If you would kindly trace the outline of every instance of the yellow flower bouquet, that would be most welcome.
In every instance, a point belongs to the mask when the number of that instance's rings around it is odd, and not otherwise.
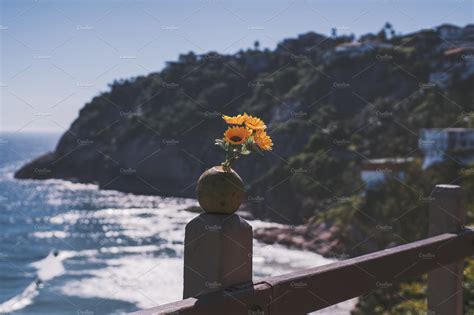
[[[229,126],[227,130],[225,131],[223,139],[216,139],[216,144],[226,151],[226,158],[222,165],[228,172],[231,169],[233,162],[243,155],[248,155],[254,152],[260,153],[271,150],[273,145],[271,138],[266,134],[266,124],[259,118],[245,114],[234,116],[228,116],[224,115],[223,118]]]
[[[272,140],[266,132],[266,125],[260,118],[248,115],[245,113],[237,116],[228,116],[224,115],[223,118],[229,126],[225,132],[223,138],[215,140],[215,144],[222,148],[226,153],[225,161],[219,166],[213,167],[204,172],[199,178],[197,188],[197,195],[199,203],[205,212],[231,215],[238,209],[244,198],[244,185],[242,180],[238,174],[232,169],[233,163],[242,156],[248,155],[254,152],[262,154],[265,151],[272,150],[273,144]]]

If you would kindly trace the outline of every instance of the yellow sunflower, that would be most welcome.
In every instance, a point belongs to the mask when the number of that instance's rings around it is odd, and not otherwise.
[[[242,115],[238,114],[240,115],[234,116],[228,116],[224,115],[222,116],[226,123],[236,125],[242,125],[245,121],[247,115],[246,114]]]
[[[244,127],[240,127],[236,126],[234,127],[230,127],[225,131],[224,136],[224,140],[229,143],[234,145],[238,145],[243,144],[252,133],[252,131]]]
[[[245,116],[245,123],[248,128],[258,131],[259,130],[264,130],[266,127],[265,123],[259,118],[251,116],[244,114]]]
[[[272,150],[273,143],[271,139],[264,130],[258,130],[254,135],[254,140],[258,147],[263,150],[266,151]]]

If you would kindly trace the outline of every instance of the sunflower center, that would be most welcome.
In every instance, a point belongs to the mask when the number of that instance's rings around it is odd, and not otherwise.
[[[242,140],[242,138],[238,136],[233,136],[229,139],[235,142],[238,142]]]

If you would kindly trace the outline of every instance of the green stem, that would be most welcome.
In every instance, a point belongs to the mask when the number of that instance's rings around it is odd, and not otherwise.
[[[230,148],[226,153],[226,157],[225,161],[221,164],[226,171],[230,171],[232,168],[233,163],[240,157],[240,146],[238,150],[233,154],[228,154],[234,149]]]

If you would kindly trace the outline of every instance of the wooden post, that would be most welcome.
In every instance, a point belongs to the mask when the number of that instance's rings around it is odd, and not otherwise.
[[[463,260],[447,265],[442,265],[436,270],[429,272],[428,277],[428,314],[439,315],[462,315],[463,297],[462,287],[463,277]],[[465,204],[465,197],[463,189],[459,186],[455,185],[437,185],[433,191],[431,196],[433,199],[430,207],[429,236],[433,236],[445,233],[458,233],[464,228],[466,211]]]
[[[184,287],[183,298],[193,297],[232,286],[237,284],[248,283],[252,282],[252,228],[246,221],[236,214],[227,215],[221,214],[202,213],[186,225],[184,257]]]

